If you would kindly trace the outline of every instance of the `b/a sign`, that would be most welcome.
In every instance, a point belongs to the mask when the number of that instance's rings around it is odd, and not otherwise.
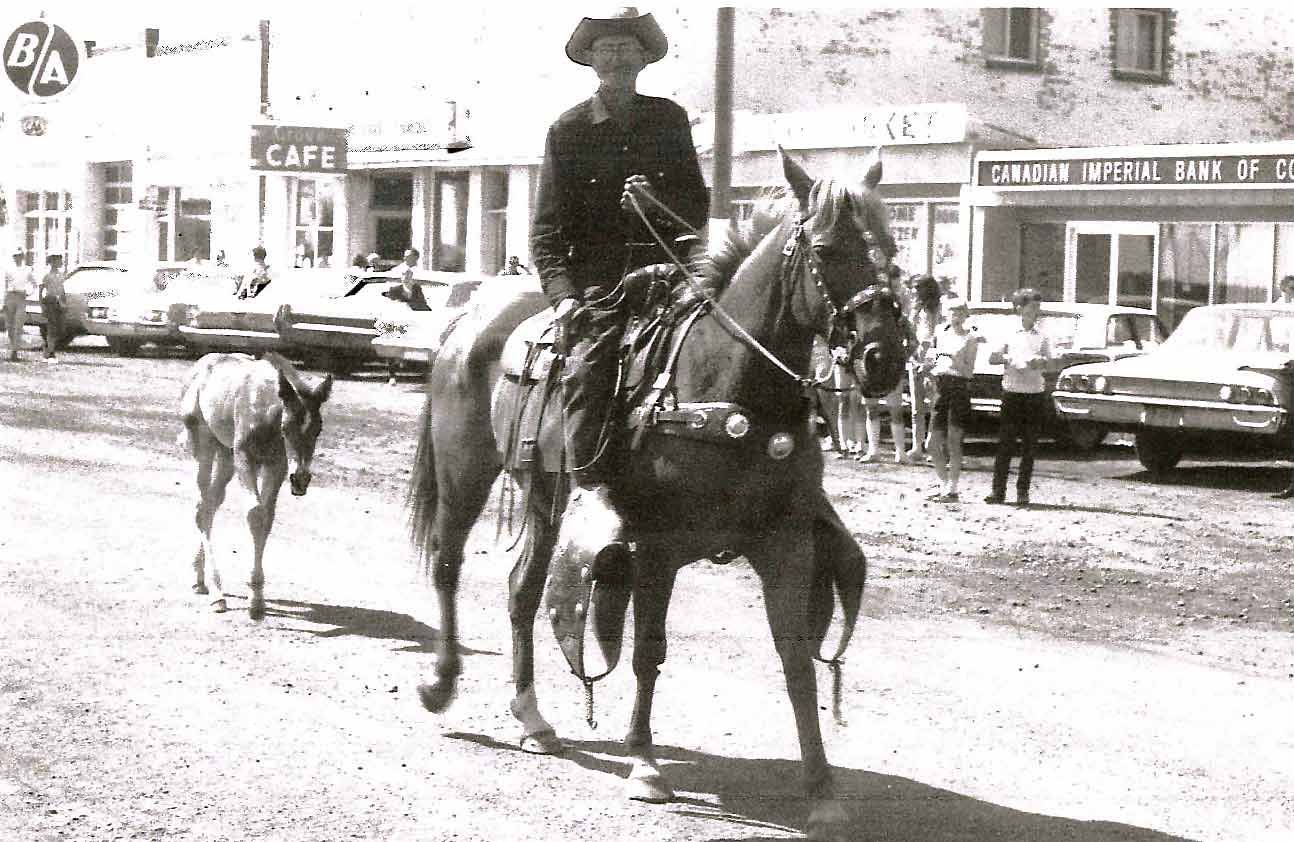
[[[43,20],[25,22],[11,32],[6,39],[0,56],[7,78],[22,95],[40,101],[48,101],[67,93],[73,86],[85,64],[86,57],[82,43],[75,39],[62,27]]]

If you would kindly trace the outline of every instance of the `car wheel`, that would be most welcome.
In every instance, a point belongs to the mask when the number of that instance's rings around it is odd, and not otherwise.
[[[1139,462],[1150,474],[1153,478],[1160,478],[1177,466],[1181,459],[1184,451],[1184,444],[1180,437],[1171,432],[1157,429],[1141,429],[1136,434],[1136,451]]]
[[[137,355],[142,345],[139,341],[118,337],[107,337],[107,342],[110,349],[119,356],[126,357],[133,357]]]
[[[1073,421],[1065,424],[1059,432],[1058,438],[1066,447],[1081,453],[1088,453],[1099,447],[1105,440],[1108,430],[1100,425],[1092,422]]]

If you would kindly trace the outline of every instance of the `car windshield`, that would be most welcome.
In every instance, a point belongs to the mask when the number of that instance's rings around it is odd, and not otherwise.
[[[195,293],[207,294],[214,291],[225,291],[232,294],[236,283],[232,274],[219,272],[190,271],[179,272],[168,282],[166,288],[168,292],[180,296],[189,296]]]
[[[1104,341],[1104,346],[1111,347],[1126,345],[1140,347],[1145,344],[1157,344],[1165,340],[1158,320],[1152,315],[1143,315],[1122,313],[1112,315],[1107,319]]]
[[[112,266],[84,266],[76,269],[68,277],[65,283],[65,290],[69,292],[78,292],[88,289],[96,289],[105,285],[119,285],[124,277],[124,268]]]
[[[1012,334],[1020,328],[1020,318],[1013,313],[1005,312],[980,312],[970,314],[968,321],[987,339],[990,347],[1006,344]],[[1039,315],[1037,330],[1048,337],[1054,349],[1066,349],[1073,348],[1078,329],[1078,316],[1066,314],[1044,314]]]
[[[1221,350],[1247,352],[1271,352],[1290,353],[1294,343],[1294,312],[1229,309],[1198,307],[1189,312],[1164,345],[1165,349],[1184,350]]]

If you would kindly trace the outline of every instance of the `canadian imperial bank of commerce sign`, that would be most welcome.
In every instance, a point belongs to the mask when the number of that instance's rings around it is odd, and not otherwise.
[[[1153,187],[1186,188],[1215,186],[1224,187],[1294,187],[1294,154],[1278,155],[1144,156],[1114,158],[1034,159],[978,161],[976,186],[998,188],[1056,189],[1095,188],[1118,189]]]
[[[294,173],[345,173],[347,165],[347,140],[345,130],[336,128],[276,125],[253,125],[251,140],[252,169]]]

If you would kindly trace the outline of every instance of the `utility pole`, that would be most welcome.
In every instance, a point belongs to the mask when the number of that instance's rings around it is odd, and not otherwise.
[[[259,20],[260,53],[259,92],[258,104],[260,117],[267,120],[270,115],[269,86],[269,20]],[[265,236],[265,220],[267,201],[267,177],[263,173],[258,176],[258,243],[263,245]]]
[[[734,8],[721,6],[717,11],[717,40],[716,44],[713,157],[709,232],[711,237],[728,227],[730,219],[730,197],[733,121],[732,107],[734,64]]]

